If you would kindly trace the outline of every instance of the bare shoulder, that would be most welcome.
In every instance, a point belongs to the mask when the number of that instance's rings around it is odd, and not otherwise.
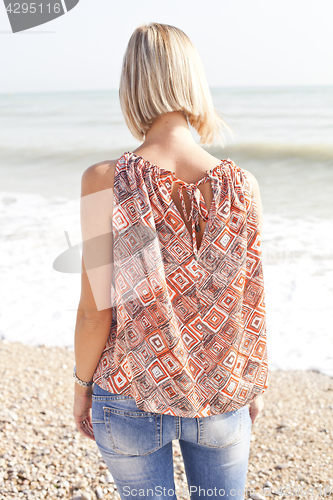
[[[115,168],[117,164],[118,160],[105,160],[92,165],[85,170],[82,175],[81,182],[81,195],[83,196],[107,189],[113,189],[114,185],[114,180]]]

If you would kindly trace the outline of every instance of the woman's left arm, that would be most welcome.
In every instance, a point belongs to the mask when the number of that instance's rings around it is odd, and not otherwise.
[[[113,268],[112,255],[112,225],[113,189],[115,162],[110,161],[97,164],[90,167],[83,173],[81,187],[81,225],[83,248],[82,257],[81,294],[77,314],[74,343],[76,372],[79,379],[86,382],[91,381],[108,339],[112,320],[111,297],[111,284]],[[77,428],[82,435],[94,440],[91,418],[92,386],[85,388],[75,382],[75,390],[73,414]]]
[[[258,223],[260,234],[262,233],[263,219],[263,213],[262,204],[259,185],[257,180],[254,175],[247,170],[243,169],[245,173],[251,184],[252,192],[252,196],[256,204],[257,209]],[[254,399],[249,405],[249,411],[252,424],[254,424],[264,407],[264,401],[262,393],[261,395]]]

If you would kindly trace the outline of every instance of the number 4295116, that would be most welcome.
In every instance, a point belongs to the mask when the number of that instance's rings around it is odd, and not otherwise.
[[[36,3],[11,3],[6,8],[7,12],[12,13],[42,13],[44,8],[44,12],[52,13],[53,12],[57,14],[61,12],[61,3],[56,3],[52,5],[51,3],[45,5]]]

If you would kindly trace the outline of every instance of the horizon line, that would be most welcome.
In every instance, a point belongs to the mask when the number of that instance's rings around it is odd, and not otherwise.
[[[256,85],[219,85],[209,86],[210,90],[219,89],[248,89],[283,88],[312,88],[333,87],[333,83],[331,84],[283,84],[275,85],[277,84],[263,85],[258,84]],[[14,90],[0,91],[0,95],[27,94],[50,94],[73,93],[80,93],[103,92],[118,92],[120,88],[107,88],[103,89],[79,89],[37,90],[31,90],[27,91],[21,90]]]

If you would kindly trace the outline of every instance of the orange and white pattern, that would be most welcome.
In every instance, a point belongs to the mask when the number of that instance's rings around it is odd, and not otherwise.
[[[176,178],[174,173],[163,169],[128,151],[117,162],[114,184],[113,221],[113,237],[114,259],[113,318],[109,337],[94,375],[94,382],[107,391],[134,397],[139,410],[195,418],[228,412],[244,406],[266,391],[268,385],[268,371],[265,302],[261,252],[261,242],[256,204],[251,194],[251,185],[244,172],[229,159],[224,160],[195,184],[188,184]],[[192,238],[171,196],[172,182],[177,182],[187,190],[191,200]],[[204,200],[197,186],[208,180],[212,183],[213,200],[208,214]],[[195,227],[199,214],[207,221],[199,251],[196,247]]]

